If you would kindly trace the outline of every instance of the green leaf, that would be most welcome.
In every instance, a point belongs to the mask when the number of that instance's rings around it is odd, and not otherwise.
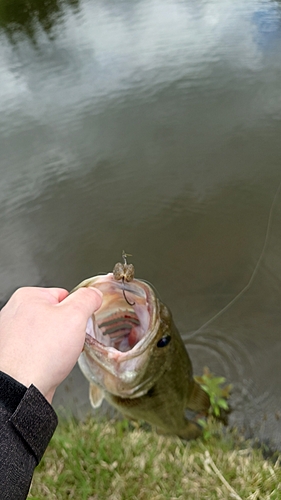
[[[229,406],[226,400],[222,399],[219,399],[218,401],[218,405],[222,408],[226,410],[230,409],[229,408]]]

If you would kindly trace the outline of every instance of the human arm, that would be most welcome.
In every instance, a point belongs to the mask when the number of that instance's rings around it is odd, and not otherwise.
[[[56,388],[72,369],[83,348],[87,320],[101,304],[100,294],[91,289],[81,289],[68,296],[68,291],[60,289],[22,288],[17,291],[0,313],[0,372],[0,412],[0,491],[3,499],[21,500],[26,498],[34,468],[40,460],[57,424],[57,418],[50,404]]]
[[[27,497],[34,469],[39,463],[57,425],[57,417],[53,409],[41,393],[32,385],[27,388],[14,379],[0,371],[0,496],[1,500],[22,500]]]

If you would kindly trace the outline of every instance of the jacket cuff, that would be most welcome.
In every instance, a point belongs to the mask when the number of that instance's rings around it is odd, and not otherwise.
[[[15,411],[17,407],[24,395],[28,388],[7,374],[0,371],[0,405],[11,413]]]
[[[39,463],[58,424],[58,419],[56,414],[52,407],[41,393],[35,386],[31,385],[26,391],[16,409],[9,419],[14,426],[32,450],[37,460],[37,463]]]

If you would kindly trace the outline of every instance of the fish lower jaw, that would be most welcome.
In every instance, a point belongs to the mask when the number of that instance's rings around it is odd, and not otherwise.
[[[137,376],[137,372],[135,370],[133,371],[126,371],[120,375],[119,374],[120,380],[121,380],[125,382],[131,382],[135,380]]]
[[[148,377],[140,379],[140,367],[138,361],[134,358],[123,363],[101,360],[92,356],[89,357],[89,353],[84,351],[80,356],[78,361],[80,368],[90,383],[93,383],[100,387],[103,391],[109,395],[111,394],[117,397],[126,398],[135,398],[143,396],[150,389],[153,384],[152,378]],[[117,356],[122,357],[122,353],[116,352]]]
[[[120,367],[122,363],[134,363],[136,356],[130,351],[122,352],[111,346],[106,346],[91,336],[87,334],[85,344],[83,350],[87,357],[102,367],[107,367],[108,371],[116,373],[122,372],[121,371]]]

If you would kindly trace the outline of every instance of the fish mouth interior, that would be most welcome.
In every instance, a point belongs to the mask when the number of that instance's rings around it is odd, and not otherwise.
[[[100,308],[93,317],[93,321],[89,322],[86,331],[88,340],[94,340],[106,348],[113,348],[122,353],[130,351],[145,338],[153,323],[153,317],[151,303],[153,300],[150,287],[137,279],[129,283],[115,280],[110,274],[103,278],[101,278],[91,285],[103,292],[103,301]]]

